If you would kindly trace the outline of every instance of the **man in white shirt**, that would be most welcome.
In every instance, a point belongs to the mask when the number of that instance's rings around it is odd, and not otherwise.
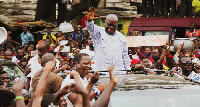
[[[93,99],[97,94],[97,93],[99,94],[105,89],[106,85],[104,84],[100,84],[98,87],[98,91],[96,94],[96,91],[91,91],[94,84],[98,81],[99,77],[98,71],[97,73],[96,71],[92,77],[91,78],[89,83],[85,77],[89,72],[91,68],[91,60],[88,54],[84,53],[80,53],[78,54],[74,57],[73,64],[73,66],[75,71],[71,71],[74,72],[78,72],[80,76],[80,78],[84,87],[84,88],[88,90],[90,94],[90,99]],[[75,104],[78,96],[76,93],[71,93],[65,96],[66,100],[68,98],[69,100],[67,100],[68,102],[68,106],[72,106],[70,105]],[[61,89],[65,87],[65,86],[75,82],[74,79],[71,79],[69,74],[64,80],[61,86]],[[70,102],[68,101],[70,100]]]
[[[95,55],[95,62],[94,62],[96,69],[100,69],[98,70],[103,71],[107,70],[107,67],[112,65],[113,63],[115,67],[115,70],[130,70],[130,59],[128,55],[128,49],[126,45],[126,40],[124,35],[118,31],[115,29],[117,29],[118,19],[116,15],[112,14],[107,15],[105,22],[105,27],[100,27],[94,24],[93,18],[94,19],[96,19],[96,17],[94,17],[95,9],[91,8],[90,8],[88,13],[87,11],[87,17],[86,26],[93,40],[94,51]]]

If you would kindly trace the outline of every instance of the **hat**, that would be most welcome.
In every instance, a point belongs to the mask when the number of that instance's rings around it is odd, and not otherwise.
[[[132,65],[137,64],[141,63],[140,62],[140,60],[138,59],[132,59],[131,63]]]

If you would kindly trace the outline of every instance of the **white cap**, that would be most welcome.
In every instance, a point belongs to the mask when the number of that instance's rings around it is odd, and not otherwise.
[[[170,51],[175,52],[175,50],[174,46],[170,46]]]

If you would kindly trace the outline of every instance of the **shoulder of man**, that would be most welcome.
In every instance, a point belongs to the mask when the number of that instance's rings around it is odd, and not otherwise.
[[[125,37],[121,32],[117,31],[116,32],[117,37],[119,37],[122,42],[126,42],[126,38]]]

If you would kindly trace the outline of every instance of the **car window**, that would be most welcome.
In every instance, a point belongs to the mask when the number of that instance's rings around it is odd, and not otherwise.
[[[3,70],[7,72],[9,74],[10,80],[10,84],[13,84],[14,79],[18,77],[20,78],[22,74],[23,76],[23,72],[17,65],[11,64],[7,65],[4,65],[4,66]]]

